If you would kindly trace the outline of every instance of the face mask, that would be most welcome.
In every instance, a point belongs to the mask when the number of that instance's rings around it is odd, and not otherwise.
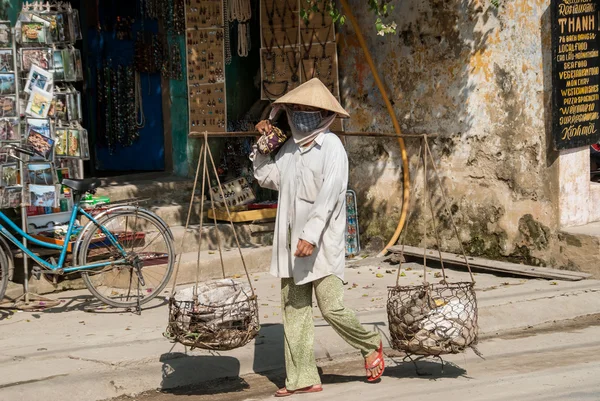
[[[321,113],[320,111],[309,111],[311,112],[303,111],[294,111],[292,114],[292,121],[295,127],[301,132],[307,133],[313,131],[318,127],[322,120]]]

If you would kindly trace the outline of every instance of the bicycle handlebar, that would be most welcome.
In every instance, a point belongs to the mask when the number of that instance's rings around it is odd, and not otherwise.
[[[2,148],[9,149],[13,149],[18,152],[24,154],[31,156],[34,156],[35,154],[34,152],[28,149],[22,148],[22,147],[10,144],[5,146]]]

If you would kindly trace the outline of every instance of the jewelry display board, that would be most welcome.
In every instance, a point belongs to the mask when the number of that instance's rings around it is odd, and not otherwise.
[[[228,44],[225,35],[223,14],[224,9],[222,0],[187,0],[185,10],[186,33],[187,73],[189,120],[189,131],[207,131],[211,133],[225,133],[227,128],[226,86],[225,81],[225,48]]]
[[[330,16],[324,12],[312,12],[306,22],[300,16],[300,0],[261,0],[261,87],[261,99],[273,101],[307,81],[313,78],[319,78],[339,101],[339,95],[338,59],[335,26]],[[331,128],[335,130],[342,130],[341,120],[338,119]]]

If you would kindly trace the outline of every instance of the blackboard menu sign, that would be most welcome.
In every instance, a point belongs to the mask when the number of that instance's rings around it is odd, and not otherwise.
[[[599,0],[551,0],[552,46],[553,60],[552,65],[553,85],[552,114],[553,118],[552,131],[555,149],[567,149],[588,146],[598,142],[600,138],[600,64],[599,60],[600,28]]]

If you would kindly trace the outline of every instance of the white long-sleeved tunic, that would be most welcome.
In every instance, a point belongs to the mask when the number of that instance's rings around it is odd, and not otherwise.
[[[293,277],[296,284],[304,284],[332,274],[343,279],[345,263],[346,193],[348,178],[348,163],[346,151],[338,137],[329,131],[319,135],[308,148],[301,148],[292,140],[288,140],[281,148],[274,159],[254,151],[252,156],[254,168],[254,176],[262,187],[279,191],[278,206],[274,235],[273,252],[270,273],[276,277],[285,278]],[[315,247],[312,256],[299,258],[294,257],[299,239],[312,243]]]

